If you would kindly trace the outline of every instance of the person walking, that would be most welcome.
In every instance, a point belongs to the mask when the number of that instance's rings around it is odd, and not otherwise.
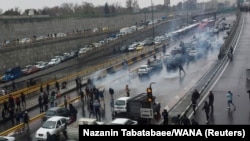
[[[29,123],[30,119],[28,113],[28,111],[25,111],[23,118],[24,124],[24,131],[26,126],[27,127],[27,131],[29,131],[30,127],[29,129]]]
[[[50,87],[49,83],[47,83],[46,88],[47,93],[49,94]]]
[[[182,65],[180,64],[178,65],[179,71],[180,76],[181,74],[181,70],[184,74],[185,75],[186,74],[184,69]]]
[[[195,89],[195,91],[193,93],[191,98],[193,111],[195,116],[196,112],[197,101],[200,96],[200,95],[197,89]]]
[[[128,98],[129,96],[130,98],[130,90],[127,84],[125,88],[125,90]]]
[[[168,113],[166,109],[164,109],[162,113],[163,118],[164,122],[163,120],[163,125],[168,125]]]
[[[228,109],[230,109],[230,105],[233,105],[235,110],[236,108],[236,107],[233,102],[233,93],[230,91],[229,90],[227,94],[226,94],[228,102]]]
[[[43,100],[42,95],[39,95],[38,100],[39,105],[40,109],[40,113],[44,111],[43,108]]]
[[[207,101],[206,100],[202,109],[203,110],[205,110],[206,116],[206,121],[207,119],[206,123],[210,122],[209,121],[209,113],[210,109],[209,105]]]
[[[212,91],[210,91],[209,94],[209,107],[211,107],[211,108],[212,113],[214,109],[213,109],[214,95]]]

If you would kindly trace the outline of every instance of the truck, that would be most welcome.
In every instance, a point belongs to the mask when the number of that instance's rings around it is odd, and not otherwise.
[[[98,122],[96,119],[92,118],[82,118],[78,119],[78,121],[71,124],[67,126],[66,130],[67,138],[70,140],[79,140],[79,125],[103,125],[106,123],[102,122]]]
[[[160,110],[161,106],[159,102],[155,101],[155,97],[153,95],[152,101],[149,101],[147,93],[142,93],[138,95],[134,97],[133,97],[127,101],[127,108],[126,117],[132,120],[134,120],[138,121],[139,124],[145,124],[145,120],[147,122],[154,118],[155,114],[160,115]]]
[[[19,65],[18,67],[16,67],[8,69],[2,77],[1,81],[4,82],[6,82],[14,80],[21,77],[23,74]]]

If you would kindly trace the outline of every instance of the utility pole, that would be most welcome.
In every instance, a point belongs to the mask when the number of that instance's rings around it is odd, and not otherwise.
[[[153,4],[152,0],[151,1],[151,11],[152,15],[153,29],[153,41],[155,37],[154,32],[154,19],[153,8]],[[153,46],[154,50],[155,48],[155,43]]]

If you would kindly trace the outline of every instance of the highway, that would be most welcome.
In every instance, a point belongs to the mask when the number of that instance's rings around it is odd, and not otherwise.
[[[219,47],[213,47],[213,50],[210,50],[206,56],[198,60],[190,62],[184,65],[184,70],[185,68],[186,73],[185,77],[180,77],[178,72],[176,71],[171,72],[167,71],[165,66],[161,71],[154,73],[148,78],[143,79],[139,79],[136,74],[132,73],[124,72],[117,72],[113,75],[108,76],[103,80],[99,82],[95,82],[97,86],[102,86],[106,90],[104,96],[106,105],[105,108],[105,115],[102,119],[102,121],[109,122],[112,120],[110,111],[109,104],[110,97],[107,90],[110,87],[114,88],[115,92],[115,98],[125,95],[124,90],[127,83],[132,90],[130,95],[133,96],[145,92],[147,87],[149,86],[150,82],[157,82],[152,86],[153,90],[153,94],[156,96],[156,100],[160,102],[162,106],[162,109],[165,108],[169,109],[173,107],[177,101],[184,96],[186,92],[194,86],[199,80],[209,69],[217,59],[218,54],[219,50]],[[31,130],[25,134],[17,137],[17,140],[24,140],[31,141],[35,140],[34,138],[36,130],[42,125],[42,121],[38,121],[31,124]],[[81,102],[77,101],[73,105],[77,107],[78,111],[78,117],[88,117],[88,111],[86,104],[84,109],[85,113],[83,113]],[[130,71],[136,69],[140,65],[146,63],[147,58],[144,60],[140,61],[135,64],[131,65],[129,68]],[[30,112],[31,116],[37,114],[38,108]],[[218,41],[223,41],[220,33],[220,35],[216,37]],[[226,19],[232,21],[235,19],[234,15],[231,17]],[[122,75],[126,75],[127,77],[120,79],[116,79]],[[75,92],[70,93],[71,96],[77,95],[77,92],[73,91]],[[161,57],[161,53],[156,56]],[[184,40],[190,40],[191,36],[189,38]],[[129,77],[130,79],[130,84],[129,81]]]
[[[250,68],[249,59],[250,61],[249,51],[250,53],[249,43],[250,17],[250,13],[242,13],[243,21],[243,25],[240,34],[239,38],[236,43],[233,60],[232,62],[228,61],[225,68],[216,81],[213,86],[210,90],[214,92],[214,112],[209,112],[210,119],[208,124],[213,125],[250,125],[250,99],[249,95],[246,91],[250,89],[250,83],[246,80],[247,76],[245,70]],[[204,110],[201,110],[205,102],[201,101],[200,106],[196,115],[191,114],[189,118],[193,118],[196,120],[202,125],[207,124]],[[233,94],[233,102],[236,106],[236,109],[232,108],[228,109],[226,93],[230,90]],[[203,100],[209,100],[207,98]]]

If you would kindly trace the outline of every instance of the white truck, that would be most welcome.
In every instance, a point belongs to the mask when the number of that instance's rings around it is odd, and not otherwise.
[[[81,119],[77,119],[79,120],[67,126],[66,131],[68,139],[73,140],[79,140],[79,125],[103,125],[106,123],[102,122],[98,122],[96,119],[92,118],[79,118]]]
[[[143,75],[147,75],[152,72],[152,68],[153,69],[151,66],[147,65],[141,65],[138,69],[138,74],[139,76]]]

